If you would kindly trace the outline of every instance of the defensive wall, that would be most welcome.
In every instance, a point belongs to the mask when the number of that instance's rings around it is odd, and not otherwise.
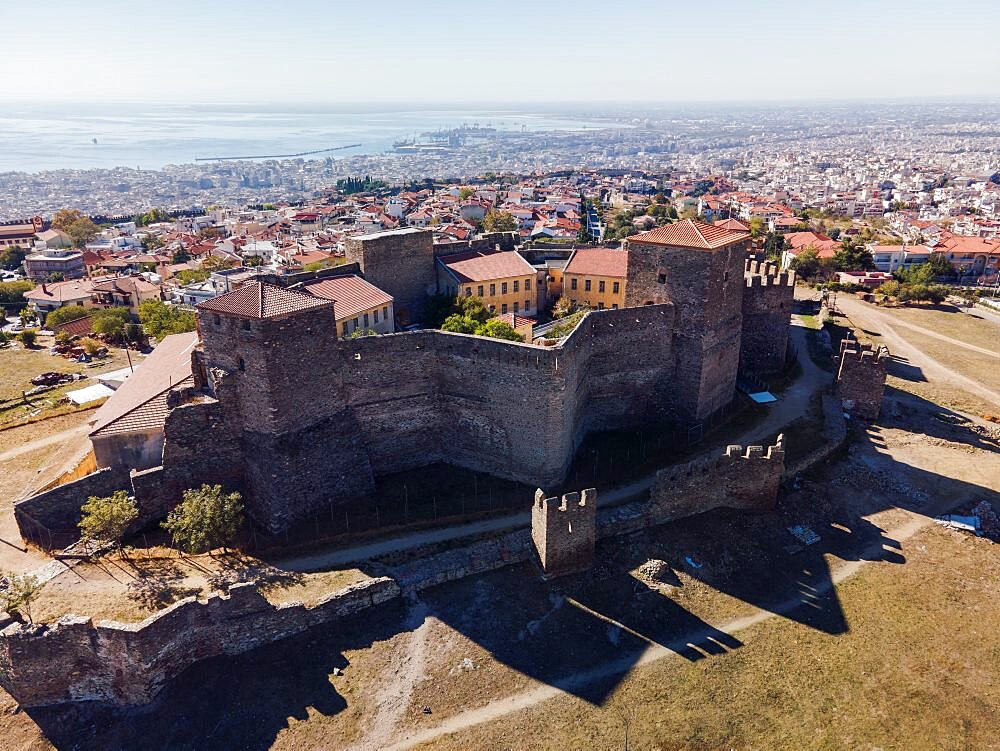
[[[742,299],[742,328],[740,352],[740,372],[756,375],[764,375],[779,372],[785,364],[789,324],[794,294],[795,274],[790,271],[780,271],[776,264],[747,259],[744,274],[745,289]]]
[[[394,310],[402,326],[421,320],[426,297],[434,292],[435,282],[433,231],[416,228],[410,228],[350,237],[345,242],[345,252],[348,262],[357,262],[367,281],[394,297]]]
[[[665,304],[642,308],[591,312],[559,346],[543,347],[433,330],[338,340],[327,309],[312,310],[273,319],[253,320],[199,313],[205,362],[232,376],[233,388],[228,404],[238,423],[233,431],[241,437],[250,513],[267,528],[278,531],[328,505],[374,492],[374,476],[443,462],[538,486],[559,486],[585,433],[651,423],[669,415],[672,353],[673,306]],[[212,434],[201,436],[206,451],[211,451]]]
[[[541,568],[543,578],[547,579],[587,570],[593,563],[596,538],[597,490],[592,488],[579,493],[574,492],[558,497],[547,498],[541,489],[537,490],[532,508],[531,535]]]

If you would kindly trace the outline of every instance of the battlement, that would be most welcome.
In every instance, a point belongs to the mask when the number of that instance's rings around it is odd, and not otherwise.
[[[597,490],[592,488],[579,493],[573,492],[559,497],[547,497],[541,489],[536,490],[532,511],[532,537],[541,567],[543,578],[547,579],[589,569],[593,562],[596,532]]]
[[[870,343],[861,343],[852,339],[841,340],[840,351],[840,361],[836,381],[836,391],[841,400],[844,411],[864,420],[873,420],[878,417],[891,358],[889,351],[884,345],[875,349]]]
[[[780,461],[784,461],[784,437],[781,433],[777,438],[775,445],[767,447],[766,453],[764,446],[748,446],[744,449],[742,445],[734,444],[727,446],[722,458],[728,460],[737,460],[746,459],[751,460]]]

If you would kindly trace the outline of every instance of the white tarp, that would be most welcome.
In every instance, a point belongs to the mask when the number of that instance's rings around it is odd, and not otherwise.
[[[76,404],[81,405],[107,398],[113,394],[114,390],[102,384],[95,384],[84,388],[66,393],[67,398]]]

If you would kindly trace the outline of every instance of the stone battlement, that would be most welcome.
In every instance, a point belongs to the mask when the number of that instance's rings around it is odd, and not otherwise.
[[[541,488],[536,492],[532,510],[532,539],[536,549],[543,574],[546,579],[586,570],[592,565],[596,539],[597,489],[587,489],[580,493],[569,493],[560,497],[547,498]]]
[[[382,576],[334,592],[309,609],[297,601],[272,606],[252,583],[232,585],[227,596],[213,595],[203,602],[191,597],[178,602],[139,623],[95,622],[84,616],[65,616],[54,624],[29,626],[18,622],[5,624],[0,633],[0,685],[22,706],[45,706],[71,701],[98,701],[123,706],[147,704],[166,683],[195,662],[222,654],[235,655],[302,632],[314,626],[335,621],[362,610],[395,599],[401,591],[394,580]]]
[[[874,420],[879,416],[882,399],[891,356],[888,349],[882,345],[876,349],[869,343],[861,343],[852,339],[843,339],[840,346],[840,361],[836,381],[836,391],[841,400],[844,411],[864,420]]]
[[[740,373],[758,376],[779,372],[784,367],[787,348],[789,322],[794,294],[795,276],[794,271],[782,271],[775,263],[747,260],[745,264],[744,277],[745,286],[742,307],[742,338],[740,356]]]

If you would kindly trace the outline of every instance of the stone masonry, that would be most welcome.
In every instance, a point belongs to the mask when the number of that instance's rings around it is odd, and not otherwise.
[[[535,494],[531,520],[531,535],[541,568],[543,580],[588,570],[593,565],[596,537],[597,489],[587,489],[580,493],[570,493],[558,498],[547,498],[540,488]]]
[[[775,506],[784,469],[785,454],[782,436],[778,436],[775,445],[768,447],[730,445],[722,455],[708,461],[696,462],[659,471],[649,497],[648,523],[657,524],[719,507],[763,511],[772,510]]]
[[[794,294],[795,274],[791,271],[780,271],[775,264],[747,259],[744,273],[745,289],[742,300],[742,327],[740,351],[740,373],[756,375],[766,375],[781,371],[785,362],[789,331],[789,320]]]
[[[411,228],[350,237],[345,242],[345,251],[348,261],[359,263],[366,280],[394,297],[394,309],[401,327],[421,320],[427,295],[433,292],[435,284],[435,271],[433,241],[433,232],[426,229]]]
[[[883,346],[874,351],[870,344],[863,344],[851,339],[843,339],[840,345],[840,362],[836,382],[836,392],[842,403],[844,411],[855,417],[865,420],[875,420],[879,416],[890,357],[888,349]]]

